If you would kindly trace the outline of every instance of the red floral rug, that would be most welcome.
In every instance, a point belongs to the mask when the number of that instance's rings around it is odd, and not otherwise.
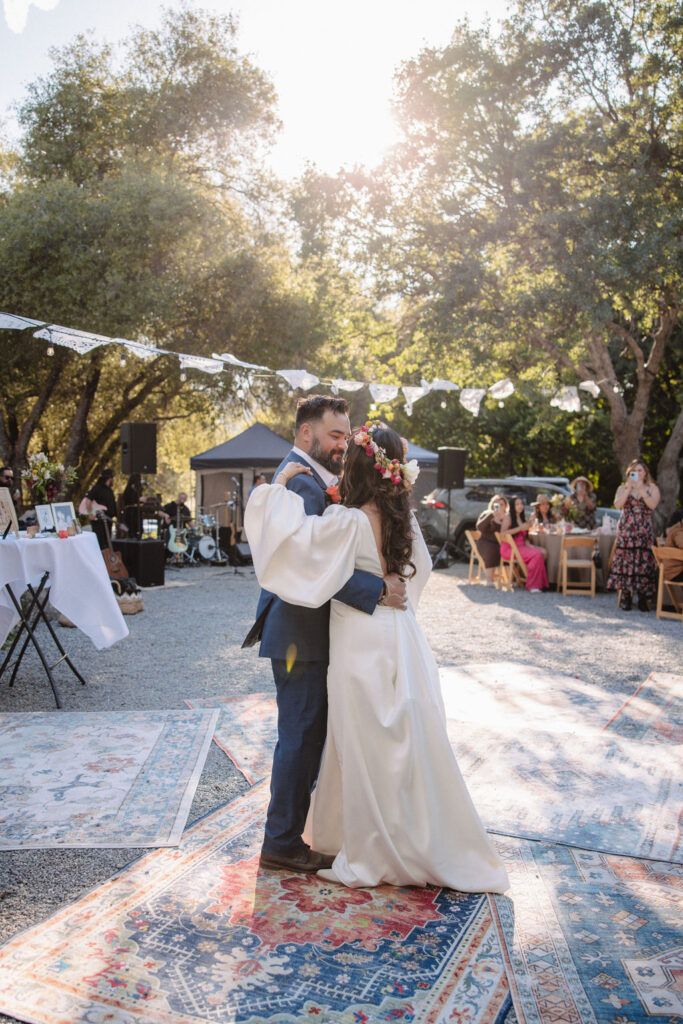
[[[498,1024],[509,1009],[509,991],[500,944],[487,897],[444,890],[384,887],[354,891],[307,876],[259,870],[258,857],[269,790],[265,782],[187,830],[180,847],[149,853],[90,894],[11,941],[0,952],[0,1010],[30,1024],[306,1024],[376,1024],[393,1021],[415,1024]]]

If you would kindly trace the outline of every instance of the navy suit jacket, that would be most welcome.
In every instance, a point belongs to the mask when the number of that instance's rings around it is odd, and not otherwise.
[[[286,660],[290,646],[295,644],[297,661],[329,661],[329,602],[319,608],[312,609],[287,603],[262,588],[258,602],[255,626],[249,634],[252,639],[261,639],[259,655],[273,659]],[[334,597],[338,600],[371,615],[382,593],[383,579],[362,570],[355,570],[351,578]],[[312,476],[300,473],[288,482],[287,487],[303,497],[306,513],[310,515],[321,515],[327,504],[324,481],[311,465]],[[276,476],[287,462],[303,462],[298,454],[290,452],[277,469]]]

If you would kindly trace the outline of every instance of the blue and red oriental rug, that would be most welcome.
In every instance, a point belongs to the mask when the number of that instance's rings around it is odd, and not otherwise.
[[[537,749],[539,790],[529,769],[524,793],[507,821],[539,793],[547,803],[543,836],[493,835],[510,874],[511,890],[506,896],[467,895],[433,888],[350,890],[310,877],[258,869],[274,730],[274,704],[267,695],[195,703],[222,708],[215,736],[250,780],[262,777],[247,793],[186,830],[179,847],[151,852],[88,895],[0,949],[0,1010],[30,1024],[386,1024],[504,1024],[603,1024],[679,1024],[683,1019],[683,867],[673,861],[680,844],[673,794],[680,770],[680,677],[652,676],[621,708],[566,682],[554,701],[537,677],[515,692],[494,678],[478,710],[470,704],[461,729],[486,739],[495,706],[503,708],[500,729],[523,744],[522,765],[532,739],[543,736],[548,746]],[[575,759],[591,745],[619,753],[602,765],[605,805],[587,830],[579,803],[590,796],[585,770]],[[620,848],[629,838],[641,845],[667,843],[671,858],[639,857]],[[642,777],[649,786],[649,805],[634,832],[628,820]],[[475,795],[485,818],[502,798],[495,793],[490,804]],[[603,848],[579,847],[572,835],[599,841]],[[555,820],[549,812],[552,791],[563,817]],[[553,743],[571,747],[553,763]],[[450,725],[458,721],[451,695],[447,703]],[[529,736],[520,735],[519,720],[529,721]],[[640,761],[651,771],[650,782],[642,775]],[[485,762],[481,749],[469,766]],[[572,795],[570,778],[581,781]]]
[[[503,1020],[510,1003],[502,950],[488,897],[442,890],[386,887],[354,891],[307,876],[265,871],[257,866],[269,789],[262,783],[188,830],[179,848],[152,852],[91,893],[38,926],[14,938],[0,952],[0,1010],[34,1024],[346,1024],[377,1024],[390,1021],[430,1024],[452,1021],[492,1024]]]

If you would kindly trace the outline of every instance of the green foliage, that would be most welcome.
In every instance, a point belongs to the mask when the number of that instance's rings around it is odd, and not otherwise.
[[[33,85],[20,115],[24,131],[19,162],[2,159],[7,186],[0,199],[0,309],[108,336],[149,340],[162,349],[201,355],[229,351],[248,361],[296,366],[307,349],[322,342],[327,319],[309,275],[298,276],[280,236],[271,232],[269,209],[256,206],[270,184],[260,170],[259,155],[276,126],[273,89],[263,74],[237,50],[233,20],[184,8],[166,15],[159,31],[139,30],[129,41],[126,61],[117,65],[111,51],[81,38],[53,57],[53,70]],[[188,369],[186,384],[180,380],[177,360],[163,356],[145,362],[130,354],[121,366],[121,349],[100,348],[83,357],[60,347],[47,359],[44,344],[23,333],[1,332],[0,367],[5,385],[0,406],[0,456],[21,469],[29,451],[39,447],[78,467],[78,490],[84,487],[103,462],[117,463],[119,424],[126,419],[156,419],[162,427],[177,420],[210,427],[222,407],[241,408],[243,377],[231,371],[215,376]]]
[[[425,50],[398,71],[396,108],[405,137],[375,178],[342,175],[334,191],[329,181],[308,184],[304,240],[307,247],[363,256],[365,279],[374,276],[378,294],[397,315],[396,347],[384,376],[450,377],[462,385],[485,386],[508,374],[524,386],[551,390],[591,378],[602,390],[593,425],[609,433],[617,472],[647,443],[655,462],[680,441],[678,389],[655,387],[681,324],[683,297],[683,86],[680,57],[683,46],[683,21],[677,0],[636,0],[630,5],[592,0],[522,0],[498,33],[461,23],[446,48]],[[549,420],[557,425],[564,469],[575,463],[573,448],[583,432],[569,415],[547,410],[547,395],[531,415],[535,434],[545,435]],[[477,437],[487,423],[487,460],[497,460],[497,425],[488,414],[469,428]],[[594,465],[581,467],[603,477],[601,445],[590,444]],[[518,461],[514,426],[507,424],[507,458]],[[678,484],[668,475],[667,500],[673,502]],[[525,413],[520,441],[529,435],[529,419]],[[524,461],[534,463],[537,454],[527,445]],[[329,218],[343,218],[332,230]]]

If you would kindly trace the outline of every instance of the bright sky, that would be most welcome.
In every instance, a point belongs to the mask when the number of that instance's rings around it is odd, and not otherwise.
[[[401,61],[416,55],[424,45],[446,45],[456,22],[467,14],[475,24],[488,14],[493,21],[505,14],[506,0],[402,0],[344,0],[343,5],[325,0],[205,0],[196,6],[239,15],[238,46],[272,77],[279,99],[279,115],[285,126],[272,159],[275,170],[285,178],[299,173],[306,161],[315,162],[320,170],[335,173],[341,165],[374,164],[396,137],[390,110],[393,72]],[[0,16],[0,114],[10,137],[16,134],[16,124],[8,107],[24,97],[26,84],[49,70],[48,48],[67,44],[77,33],[93,29],[97,39],[115,42],[127,35],[132,24],[156,25],[161,6],[178,6],[176,0],[96,0],[4,0],[4,18]]]

